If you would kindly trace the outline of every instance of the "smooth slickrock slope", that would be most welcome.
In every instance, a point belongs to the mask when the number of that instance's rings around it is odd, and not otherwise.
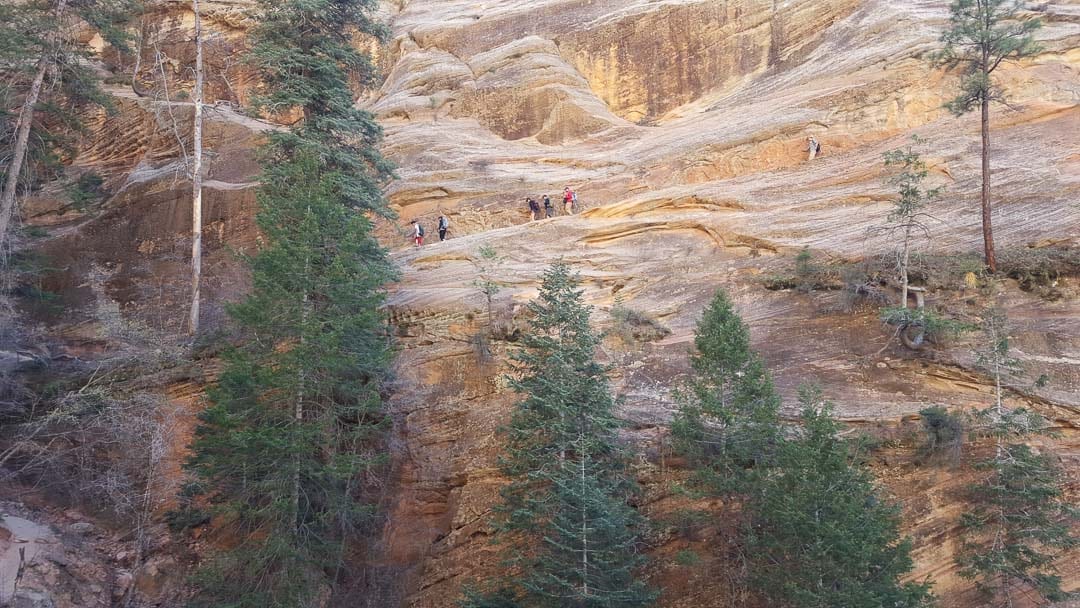
[[[944,0],[398,0],[381,6],[392,38],[376,51],[386,79],[357,102],[377,114],[386,131],[385,152],[399,167],[387,194],[401,221],[379,224],[379,234],[401,268],[401,282],[390,288],[389,312],[401,347],[394,390],[394,468],[377,585],[386,595],[366,591],[369,606],[389,606],[394,595],[411,608],[449,608],[465,583],[498,566],[486,523],[500,483],[494,464],[498,434],[515,396],[505,390],[505,361],[542,267],[561,256],[581,271],[599,326],[611,327],[610,307],[617,302],[646,313],[672,333],[629,343],[613,337],[604,343],[648,495],[641,509],[659,521],[689,505],[671,487],[683,475],[664,438],[673,407],[667,388],[684,373],[695,321],[716,288],[729,289],[789,404],[800,382],[819,381],[854,431],[885,435],[886,448],[873,462],[885,484],[904,503],[906,529],[915,537],[916,578],[932,577],[945,606],[973,608],[978,604],[951,564],[967,468],[914,466],[908,437],[920,424],[912,415],[931,403],[970,408],[987,402],[991,384],[973,369],[972,342],[963,339],[917,355],[894,345],[872,309],[842,312],[837,292],[768,291],[762,278],[789,268],[795,251],[809,245],[819,261],[879,256],[888,250],[888,240],[867,232],[886,217],[892,200],[882,180],[882,153],[918,135],[935,183],[945,186],[928,250],[978,251],[978,118],[950,116],[943,108],[957,77],[928,63],[947,12]],[[176,171],[180,149],[167,127],[187,123],[188,104],[165,105],[116,86],[121,116],[99,117],[75,166],[102,172],[114,193],[99,216],[84,215],[45,195],[26,207],[30,222],[54,226],[40,247],[63,268],[47,285],[77,307],[66,319],[44,318],[77,352],[108,349],[127,339],[117,319],[151,336],[179,330],[186,287],[187,189]],[[1001,248],[1050,243],[1076,247],[1080,227],[1080,4],[1065,1],[1040,3],[1042,54],[997,74],[1013,105],[993,110],[995,235]],[[1011,315],[1015,353],[1029,369],[1013,382],[1016,398],[1050,417],[1062,434],[1051,443],[1076,481],[1080,447],[1080,293],[1074,277],[1060,283],[1061,298],[1051,302],[1006,281],[998,296]],[[206,276],[210,325],[220,324],[221,303],[242,293],[246,281],[233,254],[255,245],[252,145],[268,125],[223,107],[210,113]],[[731,606],[730,562],[711,558],[694,567],[678,566],[673,555],[717,543],[711,527],[684,538],[661,526],[651,537],[652,579],[664,588],[663,607]],[[253,84],[230,58],[243,37],[245,1],[207,3],[208,28],[220,34],[208,61],[220,75],[210,86],[218,99],[243,102]],[[186,3],[164,1],[153,17],[175,91],[189,87]],[[577,189],[584,212],[529,224],[524,196],[558,195],[566,184]],[[503,285],[491,320],[474,285],[482,245],[492,246],[502,258],[492,273]],[[929,298],[972,316],[977,310],[958,286]],[[404,225],[413,218],[425,223],[431,244],[418,251],[408,247]],[[1080,586],[1076,553],[1063,560],[1066,588]],[[451,241],[432,244],[439,213],[451,218]],[[806,137],[813,134],[823,145],[823,157],[806,162]],[[1035,389],[1032,380],[1045,372],[1051,382]]]
[[[855,257],[882,254],[888,243],[866,233],[888,213],[890,195],[882,183],[881,154],[919,134],[936,182],[946,186],[931,247],[940,251],[979,249],[977,117],[954,118],[941,108],[956,78],[927,64],[945,16],[945,2],[832,1],[828,2],[456,2],[412,0],[394,14],[387,83],[366,104],[381,115],[387,134],[386,150],[401,168],[389,194],[403,220],[419,219],[430,228],[440,212],[451,218],[453,240],[398,254],[404,275],[390,302],[401,339],[399,411],[400,490],[386,535],[390,563],[414,566],[407,606],[450,606],[460,584],[497,563],[485,523],[499,483],[492,461],[509,402],[498,373],[506,371],[476,353],[487,315],[473,282],[481,244],[493,246],[504,259],[497,276],[508,285],[496,314],[501,327],[518,317],[545,263],[562,256],[580,269],[601,322],[615,299],[652,315],[674,332],[658,342],[609,349],[631,435],[640,445],[650,497],[645,511],[660,518],[680,508],[663,465],[663,430],[673,406],[664,387],[682,372],[694,322],[716,286],[731,290],[786,396],[802,381],[818,380],[853,425],[903,435],[919,425],[904,418],[931,403],[973,406],[987,399],[987,381],[968,369],[973,359],[969,343],[921,359],[886,344],[888,335],[871,312],[838,313],[837,297],[766,291],[759,280],[805,244],[826,256]],[[1075,5],[1052,3],[1045,7],[1044,53],[1024,66],[1007,66],[1000,76],[1016,109],[995,111],[994,188],[998,243],[1016,245],[1051,239],[1074,243],[1080,232],[1080,13]],[[1075,296],[1051,305],[1011,288],[1005,296],[1017,334],[1013,339],[1031,369],[1055,377],[1037,406],[1067,429],[1058,450],[1076,471],[1080,366],[1080,306]],[[909,530],[916,536],[917,578],[933,576],[947,606],[975,605],[951,566],[963,473],[915,468],[899,457],[883,465],[883,477],[905,502]],[[663,606],[727,606],[724,564],[680,569],[670,559],[686,543],[660,534],[654,576],[668,588]],[[568,183],[578,191],[586,212],[528,224],[524,196],[557,195]],[[824,157],[808,164],[804,150],[808,134],[822,142]],[[386,226],[387,244],[406,241]]]

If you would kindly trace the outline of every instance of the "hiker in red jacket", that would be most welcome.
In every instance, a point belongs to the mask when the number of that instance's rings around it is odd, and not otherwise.
[[[564,205],[564,213],[573,215],[574,209],[577,203],[577,195],[568,185],[564,189],[563,199]]]

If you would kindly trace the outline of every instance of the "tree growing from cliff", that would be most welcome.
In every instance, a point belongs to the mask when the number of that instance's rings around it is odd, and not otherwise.
[[[202,239],[203,131],[204,73],[203,58],[204,42],[203,38],[201,6],[200,0],[192,0],[192,9],[194,18],[195,72],[195,81],[193,93],[194,112],[193,123],[192,203],[192,247],[191,302],[189,312],[189,334],[194,335],[198,332],[200,316],[200,289],[202,269]]]
[[[950,6],[950,22],[941,39],[946,46],[934,57],[951,65],[961,65],[964,71],[957,96],[946,105],[949,110],[959,116],[978,108],[981,116],[981,170],[982,174],[981,211],[985,263],[991,272],[996,272],[997,268],[993,235],[990,190],[990,121],[989,110],[991,101],[1005,102],[1003,90],[993,84],[992,73],[1005,61],[1032,56],[1040,51],[1031,33],[1042,25],[1038,19],[1021,19],[1022,2],[1018,0],[954,0]]]
[[[12,223],[15,218],[17,197],[33,188],[36,172],[58,165],[58,152],[70,148],[69,135],[80,128],[75,111],[90,104],[110,107],[108,97],[98,88],[96,75],[87,64],[92,55],[80,30],[80,23],[87,24],[108,43],[118,48],[125,48],[127,37],[120,26],[132,11],[134,0],[88,0],[76,2],[54,0],[7,3],[0,7],[0,67],[8,103],[13,101],[18,111],[0,123],[3,127],[4,152],[0,156],[0,174],[3,182],[0,191],[0,257],[8,252]]]
[[[752,586],[772,606],[798,608],[840,608],[889,606],[899,608],[930,606],[927,585],[899,582],[912,568],[909,541],[899,536],[899,509],[882,501],[868,471],[853,461],[853,446],[839,436],[840,426],[832,416],[832,407],[815,387],[805,387],[800,391],[801,425],[778,448],[775,465],[758,482],[745,507],[750,514],[745,552]]]
[[[973,507],[960,519],[965,532],[957,559],[961,575],[974,580],[990,606],[1012,606],[1018,599],[1036,597],[1055,602],[1066,598],[1053,562],[1062,552],[1076,547],[1080,542],[1071,532],[1080,514],[1065,498],[1063,473],[1047,453],[1038,453],[1022,441],[1026,438],[1046,432],[1045,420],[1026,409],[1009,409],[1005,402],[1005,382],[1009,376],[1020,372],[1020,363],[1010,355],[1006,316],[1001,310],[991,309],[983,323],[986,347],[978,356],[978,364],[995,380],[994,404],[977,414],[978,432],[993,439],[993,454],[975,464],[976,468],[986,473],[983,479],[968,488]]]
[[[246,333],[246,341],[230,355],[199,426],[187,467],[199,480],[218,523],[236,541],[199,569],[197,605],[209,606],[293,608],[320,605],[332,591],[347,543],[370,521],[377,505],[370,491],[385,459],[382,443],[387,423],[380,392],[390,358],[382,301],[382,285],[394,276],[386,255],[373,236],[369,212],[388,214],[378,186],[389,177],[389,167],[375,147],[381,133],[370,114],[354,109],[349,80],[370,81],[372,67],[367,57],[353,48],[355,34],[381,35],[382,30],[368,18],[375,3],[364,0],[313,2],[306,0],[259,0],[254,16],[252,61],[259,69],[264,87],[259,107],[281,113],[296,112],[304,118],[287,132],[271,134],[259,157],[263,168],[257,221],[266,243],[252,260],[253,292],[230,313]]]
[[[705,488],[721,493],[744,491],[748,476],[754,467],[768,463],[775,448],[778,433],[780,401],[762,359],[751,349],[749,329],[739,316],[725,292],[719,289],[698,324],[695,335],[695,351],[691,358],[692,373],[686,388],[675,395],[680,406],[671,427],[676,449],[688,457]]]
[[[472,285],[481,293],[484,298],[487,316],[486,321],[486,330],[479,331],[474,338],[479,359],[484,362],[491,360],[490,341],[496,335],[496,315],[494,303],[495,298],[502,289],[502,285],[496,278],[498,270],[504,260],[492,246],[484,245],[477,250],[477,259],[475,263],[477,267],[477,276]]]
[[[884,157],[886,168],[896,169],[887,178],[888,183],[896,188],[899,195],[893,208],[887,218],[887,223],[879,230],[897,243],[896,256],[896,266],[899,276],[901,288],[901,295],[898,304],[901,308],[908,308],[910,258],[915,239],[921,235],[929,239],[929,230],[925,223],[930,217],[925,209],[940,196],[941,188],[924,188],[923,183],[928,175],[928,170],[919,153],[910,146],[905,149],[899,148],[887,152]],[[917,144],[921,141],[915,136],[912,143]]]
[[[525,397],[516,407],[506,431],[506,450],[498,464],[510,481],[504,488],[495,526],[505,542],[514,545],[506,565],[512,574],[489,583],[490,593],[469,593],[461,605],[471,608],[491,608],[495,606],[625,608],[649,605],[656,596],[635,574],[644,561],[638,550],[643,520],[628,503],[639,491],[628,467],[628,454],[616,436],[621,423],[616,417],[604,367],[595,361],[594,352],[599,340],[589,325],[590,308],[584,304],[578,278],[560,261],[544,272],[539,298],[528,306],[534,317],[531,330],[524,337],[525,348],[514,357],[523,375],[512,386]]]
[[[327,581],[325,575],[342,549],[342,543],[371,516],[374,506],[360,491],[366,475],[373,475],[384,458],[379,445],[388,420],[382,411],[380,387],[390,355],[385,335],[385,322],[378,309],[382,301],[380,286],[390,277],[383,266],[369,263],[378,253],[366,218],[339,204],[340,175],[320,168],[316,149],[288,149],[288,156],[266,166],[260,193],[259,226],[270,244],[253,261],[254,289],[246,300],[232,309],[232,316],[247,332],[247,341],[229,356],[218,387],[210,392],[211,405],[202,414],[188,467],[204,485],[220,525],[232,529],[242,542],[205,567],[199,579],[204,605],[297,607],[310,605]]]

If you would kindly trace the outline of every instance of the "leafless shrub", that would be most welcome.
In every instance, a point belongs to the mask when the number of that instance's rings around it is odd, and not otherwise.
[[[627,307],[621,304],[617,304],[611,309],[610,313],[615,323],[609,333],[618,337],[626,344],[641,342],[648,342],[660,339],[671,334],[671,330],[664,326],[657,320],[647,313]]]
[[[15,438],[4,452],[4,460],[16,464],[7,473],[35,483],[105,515],[128,521],[153,511],[163,498],[171,494],[161,478],[161,468],[176,433],[179,413],[157,396],[138,394],[125,398],[112,397],[101,387],[88,386],[59,397],[45,414],[15,427],[7,436]]]
[[[6,426],[0,434],[0,479],[14,479],[80,506],[89,511],[124,524],[130,529],[133,542],[135,569],[140,568],[146,559],[154,531],[153,516],[176,491],[164,472],[170,451],[176,440],[181,411],[160,397],[143,393],[122,396],[111,394],[107,384],[94,374],[82,388],[65,393],[47,403],[37,403],[22,423]]]

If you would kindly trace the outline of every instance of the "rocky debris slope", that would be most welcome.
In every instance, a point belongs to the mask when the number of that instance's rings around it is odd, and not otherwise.
[[[177,560],[159,547],[158,554],[137,567],[133,567],[133,555],[125,532],[112,530],[96,525],[74,510],[60,511],[46,507],[30,509],[19,503],[0,502],[0,605],[16,608],[108,608],[127,605],[155,605],[174,597],[183,581],[177,574]],[[169,543],[167,537],[156,541]]]
[[[768,291],[764,277],[789,271],[791,255],[808,245],[821,262],[881,256],[891,244],[866,232],[887,216],[892,196],[882,181],[881,154],[920,135],[933,182],[946,187],[926,249],[939,252],[979,250],[977,118],[954,118],[941,109],[957,78],[926,61],[945,19],[946,0],[844,0],[776,2],[771,0],[407,0],[383,4],[392,39],[377,52],[386,80],[360,100],[385,125],[385,151],[400,167],[387,195],[403,222],[419,218],[433,241],[437,214],[451,218],[451,241],[408,250],[402,225],[381,222],[378,231],[402,269],[402,281],[391,288],[389,311],[401,348],[393,402],[395,475],[381,567],[415,607],[452,607],[462,584],[498,565],[486,523],[500,483],[494,464],[500,426],[514,398],[502,375],[542,266],[561,256],[581,272],[599,324],[613,331],[605,346],[649,496],[642,508],[657,521],[669,521],[689,505],[671,489],[681,474],[665,440],[673,405],[667,388],[683,374],[695,320],[717,287],[730,291],[788,401],[802,381],[820,382],[854,432],[872,431],[886,439],[875,466],[905,506],[907,527],[916,540],[917,578],[933,576],[946,607],[978,605],[951,565],[967,469],[917,466],[911,446],[919,409],[934,403],[967,409],[986,403],[991,385],[974,368],[970,338],[916,355],[894,345],[870,308],[845,313],[838,292]],[[148,71],[138,81],[142,97],[119,87],[121,114],[96,117],[76,168],[103,173],[111,195],[97,214],[70,209],[56,192],[28,204],[30,222],[48,227],[37,248],[60,268],[42,282],[70,307],[64,316],[35,312],[80,357],[108,350],[135,333],[147,341],[179,331],[186,292],[186,241],[190,204],[180,163],[189,107],[179,99],[165,104]],[[1040,56],[998,74],[1013,106],[994,108],[995,233],[1001,247],[1075,246],[1080,230],[1080,14],[1070,2],[1045,2]],[[1012,384],[1014,399],[1047,415],[1062,433],[1052,447],[1075,472],[1080,420],[1080,300],[1074,278],[1064,278],[1051,301],[1007,281],[997,294],[1013,318],[1013,345],[1029,371]],[[210,113],[206,274],[211,326],[222,302],[242,294],[246,280],[233,254],[255,246],[252,146],[268,126],[226,108]],[[683,567],[672,556],[716,542],[716,528],[678,531],[665,523],[652,537],[653,579],[665,588],[663,606],[723,605],[732,599],[723,559]],[[251,86],[229,57],[245,26],[239,2],[208,2],[209,28],[221,34],[213,96],[224,102],[242,100]],[[164,69],[173,91],[187,88],[191,54],[182,34],[190,16],[184,3],[166,2],[156,16],[154,41],[170,58]],[[567,183],[578,191],[585,212],[528,224],[524,196],[557,195]],[[929,298],[971,317],[987,299],[957,280]],[[475,287],[483,245],[500,256],[489,272],[503,288],[490,311]],[[616,304],[638,311],[663,331],[624,332],[610,310]],[[804,141],[812,134],[823,144],[823,157],[807,163]],[[1035,389],[1034,379],[1045,372],[1050,383]],[[1065,587],[1080,585],[1073,568]]]

